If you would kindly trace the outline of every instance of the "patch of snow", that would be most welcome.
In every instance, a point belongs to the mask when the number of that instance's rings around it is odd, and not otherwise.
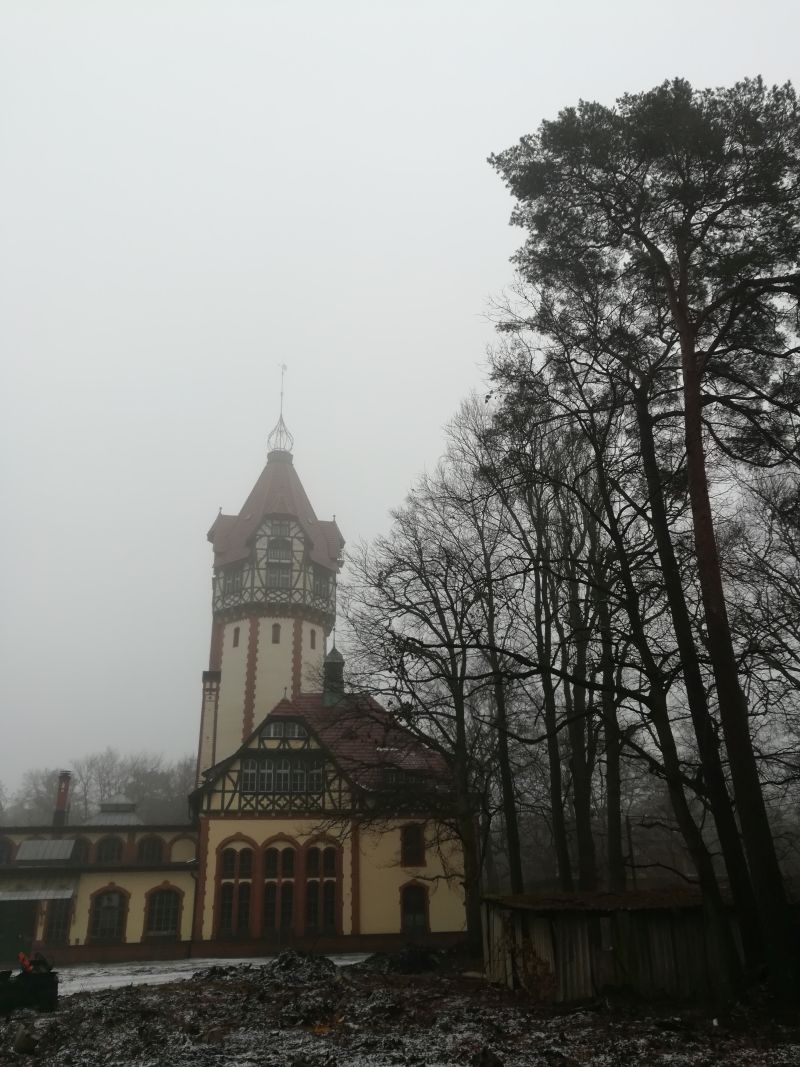
[[[243,965],[262,966],[270,964],[275,957],[243,958],[197,958],[163,961],[130,962],[115,964],[86,964],[58,967],[60,996],[140,985],[160,985],[191,978],[195,973],[214,967],[223,967]],[[367,959],[367,954],[341,954],[328,957],[339,967],[346,967]]]

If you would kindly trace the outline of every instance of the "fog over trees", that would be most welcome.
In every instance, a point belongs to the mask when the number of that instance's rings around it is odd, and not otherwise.
[[[536,886],[621,890],[666,877],[699,885],[721,968],[720,983],[733,987],[743,978],[725,907],[732,900],[741,933],[745,973],[768,972],[776,989],[798,986],[789,895],[797,872],[798,706],[800,309],[800,114],[794,89],[752,79],[727,89],[697,90],[681,79],[620,100],[614,108],[582,101],[490,161],[516,198],[513,221],[524,230],[515,283],[496,306],[499,341],[489,356],[489,395],[467,398],[450,428],[448,448],[437,469],[414,484],[389,533],[355,553],[343,601],[355,651],[350,667],[356,683],[378,688],[407,725],[437,746],[454,770],[469,901],[486,881],[515,892]]]
[[[136,812],[145,823],[185,823],[189,821],[188,794],[195,784],[196,760],[192,755],[173,761],[165,760],[160,754],[147,752],[123,755],[111,747],[73,760],[60,768],[40,768],[27,771],[22,787],[10,795],[0,787],[0,824],[46,826],[52,822],[60,770],[68,770],[71,774],[69,801],[69,824],[91,823],[92,817],[98,813],[101,803],[121,794],[136,804]]]

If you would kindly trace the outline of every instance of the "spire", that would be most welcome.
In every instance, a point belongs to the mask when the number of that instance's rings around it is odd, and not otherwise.
[[[268,438],[268,452],[283,452],[291,454],[294,442],[293,437],[286,426],[283,417],[284,378],[287,368],[286,364],[281,364],[281,379],[280,410],[279,419]]]

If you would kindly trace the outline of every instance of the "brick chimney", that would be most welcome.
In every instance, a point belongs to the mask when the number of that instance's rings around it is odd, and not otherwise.
[[[58,781],[58,787],[52,823],[54,827],[60,827],[66,825],[69,806],[69,794],[71,778],[71,773],[68,771],[60,771]]]

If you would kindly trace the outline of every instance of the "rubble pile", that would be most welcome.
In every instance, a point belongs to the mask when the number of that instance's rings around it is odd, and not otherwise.
[[[733,1067],[786,1067],[800,1063],[800,1018],[768,1019],[763,1011],[744,1010],[716,1019],[700,1012],[642,1016],[598,1002],[591,1009],[551,1011],[534,1005],[527,997],[448,970],[420,957],[421,974],[406,973],[414,958],[406,953],[339,970],[325,958],[287,951],[266,965],[213,966],[187,980],[166,985],[129,987],[63,997],[56,1013],[42,1016],[26,1009],[0,1021],[0,1067],[22,1063],[72,1067],[272,1067],[569,1067],[695,1067],[727,1064]]]

